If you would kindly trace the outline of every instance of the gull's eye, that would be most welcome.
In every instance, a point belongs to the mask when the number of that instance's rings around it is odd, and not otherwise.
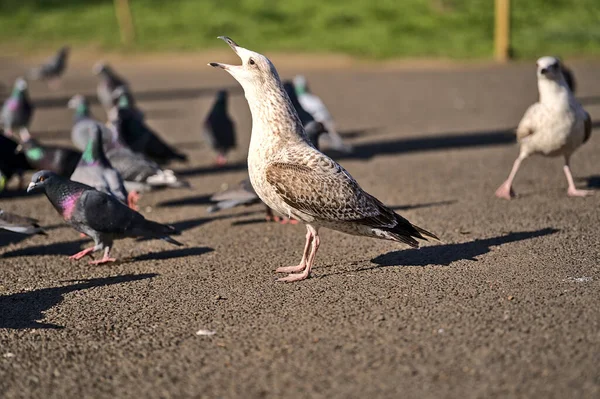
[[[255,61],[251,58],[249,60],[249,64],[251,65],[255,65]]]

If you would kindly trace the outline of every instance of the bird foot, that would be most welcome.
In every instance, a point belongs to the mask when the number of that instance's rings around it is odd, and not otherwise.
[[[115,258],[103,257],[102,259],[98,260],[90,261],[89,264],[92,265],[97,265],[105,263],[114,262],[118,259]]]
[[[137,204],[140,198],[140,194],[136,191],[129,191],[127,199],[129,208],[138,212],[139,208]]]
[[[274,271],[277,273],[292,273],[301,272],[306,268],[306,264],[305,263],[301,263],[301,264],[293,266],[281,267],[278,268]]]
[[[218,154],[216,160],[216,165],[220,167],[224,166],[227,164],[227,160],[225,156],[221,154]]]
[[[284,225],[286,224],[290,224],[295,225],[299,223],[299,221],[295,219],[291,218],[281,218],[280,222],[279,220],[278,222]]]
[[[277,281],[282,282],[294,282],[303,280],[308,278],[309,274],[309,272],[308,268],[305,268],[303,272],[299,273],[292,273],[287,276],[282,278],[278,278]]]
[[[505,199],[510,200],[516,196],[515,192],[513,191],[512,187],[506,184],[502,184],[496,191],[495,193],[496,197]]]
[[[87,248],[69,257],[69,259],[74,260],[78,260],[86,256],[87,255],[91,256],[92,251],[93,253],[94,248]]]
[[[589,195],[593,195],[593,191],[587,190],[582,190],[573,188],[569,188],[567,194],[568,196],[573,197],[584,197]]]
[[[84,233],[80,233],[79,237],[80,236],[81,238],[85,238],[88,236]]]

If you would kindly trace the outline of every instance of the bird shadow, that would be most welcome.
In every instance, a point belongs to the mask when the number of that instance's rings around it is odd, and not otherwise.
[[[578,181],[585,181],[586,183],[587,188],[598,189],[600,189],[600,175],[592,175],[590,176],[578,179]]]
[[[210,199],[212,195],[201,195],[199,196],[193,196],[181,198],[178,199],[159,202],[156,206],[159,207],[168,207],[189,206],[206,205],[211,203]]]
[[[390,208],[395,211],[399,211],[416,209],[447,205],[453,204],[457,202],[457,200],[447,200],[445,201],[441,201],[425,203],[406,205],[391,206]]]
[[[247,169],[247,162],[236,162],[234,163],[230,163],[223,166],[214,165],[195,167],[184,169],[175,170],[174,172],[178,175],[183,177],[217,173],[228,173],[226,172],[245,170]]]
[[[91,241],[84,239],[73,241],[67,241],[49,244],[41,245],[18,249],[5,253],[0,257],[8,258],[12,257],[27,256],[56,255],[72,255],[80,251],[82,244]]]
[[[233,226],[242,226],[247,225],[258,224],[267,223],[267,222],[266,218],[262,217],[264,218],[255,218],[235,221],[230,224]]]
[[[148,274],[132,274],[83,280],[74,284],[64,286],[40,289],[31,291],[5,295],[0,295],[0,328],[19,329],[62,329],[64,326],[48,323],[44,323],[39,320],[44,320],[44,312],[61,303],[65,295],[71,292],[117,284],[121,284],[155,277],[159,275],[153,272]]]
[[[360,143],[353,146],[353,152],[346,154],[339,154],[338,159],[350,158],[353,159],[368,159],[378,155],[409,153],[413,152],[443,150],[444,149],[477,147],[512,144],[516,142],[514,129],[505,129],[486,131],[480,131],[468,133],[445,133],[436,135],[421,137],[407,137],[396,139],[365,143]]]
[[[383,127],[370,127],[372,128],[353,129],[343,130],[338,132],[341,137],[345,139],[352,139],[360,137],[365,135],[369,133],[376,132],[383,130]]]
[[[214,249],[209,247],[194,247],[192,248],[185,248],[159,252],[153,252],[137,256],[131,259],[133,261],[156,260],[163,260],[172,259],[190,256],[198,256],[214,251]]]
[[[30,237],[32,237],[32,235],[16,233],[8,231],[2,230],[0,230],[0,247],[2,247],[7,246],[12,244],[16,244]]]
[[[395,251],[381,255],[371,260],[376,266],[359,269],[358,271],[363,271],[376,269],[381,267],[398,266],[417,266],[440,265],[448,266],[454,262],[461,260],[471,260],[476,261],[476,257],[490,252],[491,247],[553,234],[560,230],[552,228],[545,228],[540,230],[521,232],[514,232],[499,236],[486,239],[479,239],[469,242],[453,244],[446,244],[424,247],[420,249],[414,249]]]

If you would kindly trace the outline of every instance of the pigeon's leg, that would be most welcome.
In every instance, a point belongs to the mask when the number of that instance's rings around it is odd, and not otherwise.
[[[303,280],[309,277],[311,269],[314,263],[315,258],[320,244],[320,238],[317,231],[310,226],[306,227],[315,231],[310,233],[313,235],[312,244],[312,249],[308,258],[306,262],[306,266],[302,272],[298,273],[292,273],[287,276],[283,278],[278,279],[278,281],[287,282],[293,282]]]
[[[515,194],[512,188],[512,184],[518,170],[522,161],[526,156],[520,155],[515,161],[512,169],[506,181],[496,190],[495,195],[500,198],[503,198],[509,200],[515,197]]]
[[[136,191],[129,191],[127,199],[129,208],[130,208],[136,211],[139,209],[137,205],[137,203],[139,200],[140,196],[138,192]]]
[[[306,241],[302,258],[301,263],[295,266],[281,267],[275,270],[276,273],[288,273],[301,272],[306,268],[307,260],[310,254],[310,249],[313,238],[313,235],[310,229],[307,228]]]
[[[92,254],[96,249],[97,251],[96,246],[92,246],[94,247],[87,248],[69,257],[69,259],[76,260],[78,260],[86,256],[87,255],[91,256],[91,252]]]
[[[274,215],[272,210],[270,207],[266,206],[266,214],[265,218],[267,222],[275,221],[276,216]]]
[[[109,255],[111,247],[107,245],[104,249],[104,254],[102,258],[103,259],[91,261],[90,260],[89,264],[94,265],[96,265],[111,262],[115,262],[117,258],[110,258]]]
[[[225,155],[221,153],[218,153],[216,160],[216,165],[219,166],[223,166],[227,164],[227,160]]]
[[[286,224],[290,224],[294,225],[299,223],[299,221],[295,219],[291,218],[281,218],[280,223],[285,225]]]
[[[581,190],[576,188],[574,182],[571,172],[569,162],[570,161],[569,157],[565,157],[565,164],[563,168],[566,177],[568,182],[568,188],[567,195],[573,197],[584,197],[593,194],[593,192],[588,190]]]

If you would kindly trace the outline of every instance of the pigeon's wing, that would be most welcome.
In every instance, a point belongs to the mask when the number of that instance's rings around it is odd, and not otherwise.
[[[37,223],[37,220],[30,218],[8,213],[0,209],[0,229],[4,229],[10,231],[23,234],[31,234],[44,233]]]
[[[101,233],[123,235],[125,235],[127,230],[140,219],[145,219],[141,215],[126,206],[113,196],[96,190],[87,190],[81,196],[77,202],[76,208],[71,219],[83,223],[92,229]]]
[[[592,126],[592,121],[590,116],[589,113],[585,112],[584,125],[584,143],[588,141],[591,136]]]
[[[316,121],[323,122],[333,119],[332,118],[327,108],[321,99],[317,96],[313,94],[309,93],[304,93],[298,97],[299,101],[303,108],[313,116]]]
[[[238,204],[244,204],[256,201],[259,199],[255,191],[249,183],[249,180],[244,180],[234,187],[230,189],[214,194],[209,200],[216,202],[220,201],[233,200],[240,202]]]
[[[128,149],[124,148],[118,148],[120,149],[111,150],[106,153],[107,157],[114,169],[115,169],[120,173],[122,178],[127,181],[134,181],[141,182],[146,180],[147,178],[156,174],[160,171],[160,167],[155,163],[146,159],[140,154],[134,153]]]
[[[535,103],[528,108],[520,122],[516,130],[517,141],[520,141],[531,135],[535,134],[539,128],[540,122],[544,115],[544,110],[543,106],[539,103]]]
[[[111,194],[112,194],[123,203],[127,203],[127,198],[128,194],[125,188],[123,180],[121,176],[118,171],[112,168],[104,168],[102,173],[105,181],[107,184]]]
[[[88,165],[80,164],[75,170],[69,179],[76,182],[82,183],[94,188],[99,191],[109,194],[111,194],[110,188],[107,182],[103,177],[102,170],[99,166],[95,165]]]

